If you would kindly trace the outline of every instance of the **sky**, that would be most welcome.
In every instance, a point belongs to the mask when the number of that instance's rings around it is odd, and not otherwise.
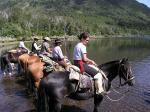
[[[137,1],[146,5],[149,7],[150,7],[150,0],[137,0]]]

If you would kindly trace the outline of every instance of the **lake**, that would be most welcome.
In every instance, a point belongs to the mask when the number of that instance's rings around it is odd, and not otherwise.
[[[129,91],[124,98],[119,101],[115,102],[112,101],[105,97],[99,108],[99,111],[106,112],[146,112],[150,111],[150,74],[149,76],[150,70],[150,40],[148,40],[140,38],[137,39],[133,38],[102,38],[104,39],[90,40],[90,41],[87,47],[89,57],[97,62],[97,64],[101,64],[106,62],[111,61],[118,59],[123,59],[121,58],[127,57],[132,65],[133,73],[135,77],[135,83],[134,87],[130,87],[126,86],[121,89],[117,90],[121,93],[129,89]],[[10,78],[3,78],[0,71],[0,111],[3,112],[35,112],[34,101],[31,96],[30,98],[27,94],[23,83],[23,79],[14,77]],[[93,99],[91,99],[87,101],[77,101],[66,98],[64,101],[63,112],[92,112],[93,108]],[[63,50],[64,54],[68,56],[71,61],[72,59],[72,54],[74,45],[78,42],[63,42]],[[0,48],[0,55],[1,55],[6,51],[15,47],[17,45],[12,45],[14,46],[5,46]],[[108,96],[113,99],[117,99],[121,97],[121,95],[114,92],[110,92],[112,93]],[[119,83],[119,79],[116,79],[113,84],[113,86],[115,86]]]

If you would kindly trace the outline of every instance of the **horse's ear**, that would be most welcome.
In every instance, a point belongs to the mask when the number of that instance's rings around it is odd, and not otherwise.
[[[121,64],[125,59],[126,58],[122,58],[120,61]]]
[[[124,58],[124,61],[127,62],[128,60],[128,58]]]
[[[128,61],[128,58],[124,58],[120,60],[120,63],[124,63],[124,62]]]

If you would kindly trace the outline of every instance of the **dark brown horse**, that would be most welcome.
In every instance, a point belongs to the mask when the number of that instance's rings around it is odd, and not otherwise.
[[[76,90],[73,82],[69,80],[69,72],[65,71],[63,72],[53,72],[49,74],[41,80],[39,89],[38,93],[38,95],[39,93],[37,110],[40,112],[60,112],[61,110],[62,103],[63,99],[65,96],[69,96],[71,98],[80,99],[78,100],[87,99],[94,97],[94,112],[98,112],[98,107],[100,104],[103,98],[103,95],[99,94],[98,96],[96,93],[94,88],[94,92],[88,93],[90,92],[84,93],[80,93],[77,91]],[[130,64],[129,63],[127,59],[120,59],[122,60],[118,60],[106,63],[99,66],[99,67],[106,75],[106,76],[108,79],[105,84],[105,90],[108,91],[111,87],[111,83],[113,79],[117,76],[118,76],[123,79],[124,79],[125,82],[122,84],[120,82],[120,85],[124,85],[127,84],[130,86],[134,85],[133,84],[133,77]]]
[[[27,51],[25,50],[11,50],[7,52],[7,53],[0,57],[1,69],[3,74],[5,75],[7,72],[10,76],[12,73],[13,69],[11,63],[16,63],[14,64],[18,63],[18,57],[21,55],[25,53],[27,53]]]

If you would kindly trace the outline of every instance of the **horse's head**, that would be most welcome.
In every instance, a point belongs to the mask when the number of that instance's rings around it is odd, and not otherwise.
[[[127,61],[129,60],[124,58],[120,60],[119,68],[118,73],[119,71],[120,83],[122,85],[129,84],[127,85],[132,86],[133,86],[134,82],[133,83],[134,75],[133,77],[131,66],[129,62]],[[126,81],[122,84],[121,83],[121,78],[125,80]]]

